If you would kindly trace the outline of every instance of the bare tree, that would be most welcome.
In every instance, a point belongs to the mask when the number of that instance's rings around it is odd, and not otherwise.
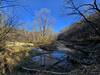
[[[98,27],[96,26],[100,26],[98,24],[91,21],[87,18],[86,14],[92,14],[90,13],[92,10],[92,13],[96,13],[95,12],[99,14],[100,14],[100,8],[99,7],[100,3],[97,3],[97,0],[93,0],[93,3],[89,3],[79,4],[76,5],[75,0],[65,0],[64,4],[65,2],[64,6],[67,11],[67,9],[72,11],[67,14],[70,15],[77,15],[81,16],[84,20],[84,22],[85,22],[91,26],[99,37],[100,35],[100,34],[98,30]]]
[[[52,29],[52,28],[55,23],[55,22],[54,18],[50,15],[50,11],[48,9],[44,8],[40,10],[41,11],[36,12],[34,20],[34,27],[35,29],[34,30],[42,33],[42,36],[45,36],[46,35],[48,30],[51,29]]]
[[[67,13],[68,17],[70,15],[77,15],[82,18],[79,24],[79,25],[81,24],[85,26],[83,28],[82,26],[80,30],[78,29],[74,30],[74,27],[73,29],[74,31],[67,35],[63,35],[68,33],[66,31],[59,36],[63,37],[58,41],[62,41],[66,43],[64,43],[65,46],[75,50],[77,54],[75,55],[78,55],[78,51],[79,51],[80,57],[76,57],[76,59],[75,58],[74,56],[73,59],[74,60],[77,60],[79,63],[81,60],[81,64],[91,64],[99,62],[97,60],[99,59],[98,55],[99,56],[98,54],[95,54],[99,52],[96,48],[98,47],[96,46],[100,43],[100,24],[99,26],[100,16],[99,18],[100,14],[100,7],[99,9],[100,5],[99,7],[100,3],[96,0],[92,0],[92,2],[88,3],[84,3],[82,4],[78,1],[80,0],[64,0],[64,10],[68,10]],[[83,57],[85,58],[83,58],[79,60],[78,58],[82,57],[80,56],[82,55]],[[78,32],[79,34],[80,32],[80,37],[77,36],[79,36]],[[98,14],[98,16],[94,16],[97,14]],[[69,43],[71,43],[71,47],[69,44]],[[92,34],[96,34],[93,36],[92,35]],[[99,38],[95,38],[98,36]],[[75,2],[77,1],[80,3]],[[92,19],[90,18],[91,16],[92,18]],[[93,38],[91,39],[92,36]],[[78,25],[77,23],[76,25]],[[76,40],[75,38],[76,36]],[[84,43],[85,41],[85,45]],[[81,52],[82,54],[80,54]],[[84,57],[85,55],[86,57]],[[68,46],[67,44],[68,43]]]
[[[53,34],[53,27],[55,23],[55,19],[50,15],[50,11],[46,8],[42,8],[42,9],[36,12],[34,16],[34,20],[33,29],[34,36],[33,34],[34,38],[33,38],[35,42],[37,39],[37,41],[42,43],[47,42],[49,42],[54,39]]]
[[[9,17],[11,18],[7,18],[3,16],[5,15],[1,14],[0,19],[0,44],[1,42],[2,46],[5,41],[6,39],[7,41],[7,37],[8,33],[10,33],[12,30],[14,26],[14,22],[13,18]]]
[[[13,17],[10,17],[3,13],[5,12],[1,11],[5,8],[9,7],[13,7],[15,5],[11,4],[13,5],[9,5],[9,2],[11,2],[11,3],[15,1],[13,0],[0,0],[0,48],[2,44],[3,45],[5,42],[5,41],[7,38],[8,33],[11,31],[14,26],[14,22]],[[6,2],[7,5],[5,5]]]

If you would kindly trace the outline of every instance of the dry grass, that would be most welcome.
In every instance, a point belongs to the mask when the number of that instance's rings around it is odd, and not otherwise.
[[[22,61],[23,57],[28,57],[29,55],[29,53],[28,53],[31,49],[31,47],[23,46],[19,45],[19,46],[14,45],[12,46],[5,46],[5,51],[4,49],[1,53],[0,51],[0,71],[4,74],[8,71],[10,71],[11,72],[15,66],[19,64],[20,61]]]

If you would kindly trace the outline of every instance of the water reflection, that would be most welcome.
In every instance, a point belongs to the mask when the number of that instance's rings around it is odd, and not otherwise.
[[[58,50],[50,52],[44,51],[42,49],[36,50],[33,49],[33,50],[38,52],[39,54],[35,56],[32,57],[32,61],[38,64],[33,66],[35,67],[39,67],[36,69],[42,69],[40,68],[45,69],[51,71],[49,70],[58,71],[64,72],[69,71],[73,68],[73,66],[70,61],[69,56],[64,52],[60,50],[61,51],[56,51]]]
[[[32,61],[38,63],[39,65],[43,65],[48,66],[53,64],[57,62],[66,58],[67,58],[67,56],[64,52],[58,51],[52,51],[54,52],[46,53],[48,54],[41,52],[43,54],[41,54],[37,56],[32,57]],[[61,63],[62,63],[62,62],[61,61]],[[64,63],[64,62],[63,61],[63,63]]]

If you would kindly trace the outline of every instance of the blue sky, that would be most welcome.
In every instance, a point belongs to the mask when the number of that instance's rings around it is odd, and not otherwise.
[[[63,9],[63,0],[20,0],[16,2],[16,4],[20,4],[20,5],[24,6],[24,8],[22,7],[10,8],[9,10],[8,8],[6,9],[9,14],[11,15],[12,14],[16,16],[15,18],[20,22],[25,24],[24,25],[23,27],[27,30],[30,31],[32,31],[33,27],[34,14],[37,10],[38,11],[43,8],[46,8],[51,11],[51,16],[52,16],[56,19],[56,23],[53,27],[53,29],[55,32],[59,32],[61,30],[65,27],[69,26],[70,25],[80,19],[76,17],[65,16],[61,15],[63,14],[62,7]],[[85,2],[88,0],[84,0]]]

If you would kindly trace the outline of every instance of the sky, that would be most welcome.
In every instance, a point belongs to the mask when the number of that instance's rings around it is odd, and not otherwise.
[[[64,13],[62,9],[63,9],[63,1],[65,0],[18,0],[18,1],[16,0],[15,4],[17,4],[22,6],[24,7],[16,7],[16,8],[14,7],[5,9],[8,14],[11,15],[13,14],[16,19],[17,20],[23,24],[22,27],[29,31],[32,31],[33,30],[33,26],[34,16],[35,12],[40,10],[44,8],[46,8],[51,11],[50,15],[54,17],[56,21],[55,25],[53,26],[53,30],[56,32],[60,32],[63,28],[67,27],[73,23],[79,20],[80,19],[76,17],[72,17],[64,15],[62,14]],[[88,0],[84,0],[85,2]],[[21,27],[20,25],[19,27]]]

